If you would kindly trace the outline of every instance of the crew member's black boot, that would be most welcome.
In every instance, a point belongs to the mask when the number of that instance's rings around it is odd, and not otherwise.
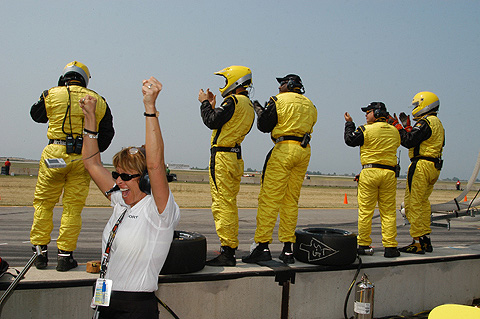
[[[47,268],[48,262],[48,252],[47,245],[40,245],[41,254],[37,256],[37,258],[34,263],[35,267],[38,269],[43,269]],[[33,246],[32,249],[35,253],[36,251],[36,246]]]
[[[421,244],[422,248],[425,252],[429,252],[429,253],[433,252],[433,246],[432,246],[430,238],[426,235],[423,235],[423,236],[419,238],[420,246]]]
[[[279,259],[285,263],[286,264],[291,264],[295,263],[295,261],[292,250],[290,242],[285,242],[281,253],[279,257]]]
[[[268,243],[259,243],[257,247],[247,256],[242,256],[242,261],[245,263],[256,263],[262,261],[267,261],[272,260],[271,254],[269,249],[268,247]]]
[[[415,237],[410,245],[398,249],[400,252],[416,254],[425,254],[425,250],[423,249],[422,245],[419,241],[419,238],[415,239]]]
[[[212,266],[236,266],[236,262],[235,253],[236,248],[232,248],[228,246],[221,246],[221,250],[219,255],[216,257],[210,260],[206,261],[205,265]]]
[[[385,247],[384,253],[384,257],[388,258],[392,258],[399,257],[400,255],[400,253],[397,247]]]
[[[66,251],[58,249],[57,265],[56,270],[62,272],[64,272],[77,267],[78,266],[77,262],[73,257],[73,251]]]

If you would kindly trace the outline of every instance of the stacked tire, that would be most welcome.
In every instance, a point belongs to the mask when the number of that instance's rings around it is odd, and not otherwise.
[[[342,266],[351,264],[355,261],[357,253],[357,238],[355,234],[344,230],[325,228],[304,228],[306,229],[296,230],[296,242],[294,245],[294,257],[299,261],[310,264],[332,266]]]
[[[207,242],[205,236],[195,232],[179,231],[175,231],[173,241],[172,241],[169,253],[160,274],[164,275],[169,274],[181,274],[194,272],[202,270],[205,266],[206,258]]]

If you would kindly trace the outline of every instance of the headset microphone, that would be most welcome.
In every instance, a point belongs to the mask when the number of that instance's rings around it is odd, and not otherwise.
[[[105,192],[105,196],[109,196],[112,193],[116,191],[119,191],[120,189],[121,188],[117,185],[116,185],[109,190]]]

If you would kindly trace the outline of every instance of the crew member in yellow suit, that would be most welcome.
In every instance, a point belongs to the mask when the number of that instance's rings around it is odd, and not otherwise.
[[[56,271],[67,271],[78,266],[73,255],[81,229],[81,212],[85,204],[89,189],[90,177],[83,164],[82,155],[83,135],[97,136],[101,152],[107,149],[114,137],[113,118],[105,99],[87,87],[90,76],[87,66],[74,60],[66,65],[56,87],[44,91],[37,102],[31,107],[30,114],[34,121],[40,123],[48,123],[47,135],[49,142],[43,151],[40,160],[38,177],[33,204],[35,210],[33,223],[30,235],[30,241],[34,246],[41,245],[42,254],[35,260],[35,266],[39,269],[45,269],[48,264],[48,255],[47,246],[51,240],[51,233],[53,229],[53,209],[62,194],[63,211],[57,241],[58,253]],[[84,115],[79,105],[79,100],[89,94],[97,99],[96,117],[99,124],[96,131],[89,131],[84,129]],[[62,159],[67,167],[58,167],[45,163],[49,159]]]
[[[225,77],[226,82],[225,86],[219,89],[224,100],[220,106],[216,107],[216,96],[208,88],[206,92],[201,89],[198,96],[201,106],[201,116],[205,125],[212,130],[211,141],[211,152],[209,170],[209,178],[212,200],[212,210],[217,234],[220,240],[221,247],[220,254],[205,263],[210,266],[236,266],[235,251],[238,247],[238,211],[236,198],[240,188],[240,183],[244,170],[244,162],[242,158],[241,144],[245,137],[251,130],[255,116],[248,90],[252,85],[252,74],[250,69],[244,66],[232,65],[214,74]]]
[[[358,238],[358,255],[373,255],[374,249],[370,246],[372,242],[371,235],[373,215],[377,202],[381,220],[382,238],[382,243],[385,248],[383,256],[388,258],[401,256],[398,250],[396,220],[396,187],[397,163],[396,152],[400,144],[400,135],[395,127],[387,123],[388,113],[385,104],[381,102],[372,102],[368,106],[360,108],[366,113],[366,124],[355,129],[355,124],[347,111],[344,115],[345,121],[344,139],[346,144],[351,147],[360,146],[360,157],[362,168],[358,181]]]
[[[267,155],[263,170],[260,194],[258,200],[257,223],[254,240],[257,245],[248,255],[242,258],[242,262],[251,263],[271,260],[271,254],[268,246],[272,241],[273,231],[278,215],[280,215],[278,238],[284,245],[279,258],[286,264],[294,263],[292,244],[296,242],[295,232],[298,216],[298,202],[301,188],[309,163],[311,154],[310,137],[317,119],[317,110],[313,103],[303,95],[305,91],[300,76],[293,74],[289,74],[284,77],[277,79],[279,85],[279,94],[270,98],[265,108],[257,101],[253,102],[257,118],[257,128],[264,133],[271,133],[271,138],[275,145]]]
[[[405,213],[410,225],[410,234],[413,239],[411,244],[399,249],[401,252],[419,254],[433,251],[430,237],[431,229],[431,209],[429,198],[433,190],[434,185],[439,177],[443,162],[441,157],[445,141],[445,132],[442,124],[437,115],[439,108],[439,98],[432,92],[423,91],[416,94],[413,99],[412,104],[414,108],[412,112],[413,119],[417,122],[412,127],[409,116],[402,112],[398,115],[402,123],[401,125],[395,117],[393,120],[401,136],[401,145],[409,149],[409,155],[411,162],[408,170],[406,191],[404,200],[405,204]]]

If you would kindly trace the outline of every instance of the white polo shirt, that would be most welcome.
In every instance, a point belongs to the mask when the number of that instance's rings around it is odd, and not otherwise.
[[[113,213],[105,227],[102,239],[102,253],[103,253],[111,231],[123,211],[127,209],[123,220],[119,226],[111,248],[110,259],[105,277],[113,281],[112,290],[117,291],[144,292],[156,291],[158,287],[158,276],[162,268],[170,248],[173,238],[174,230],[178,223],[180,216],[180,211],[171,192],[169,192],[169,198],[163,214],[159,214],[153,196],[147,195],[132,208],[125,203],[120,192],[114,192],[111,196],[111,204],[114,208]]]

